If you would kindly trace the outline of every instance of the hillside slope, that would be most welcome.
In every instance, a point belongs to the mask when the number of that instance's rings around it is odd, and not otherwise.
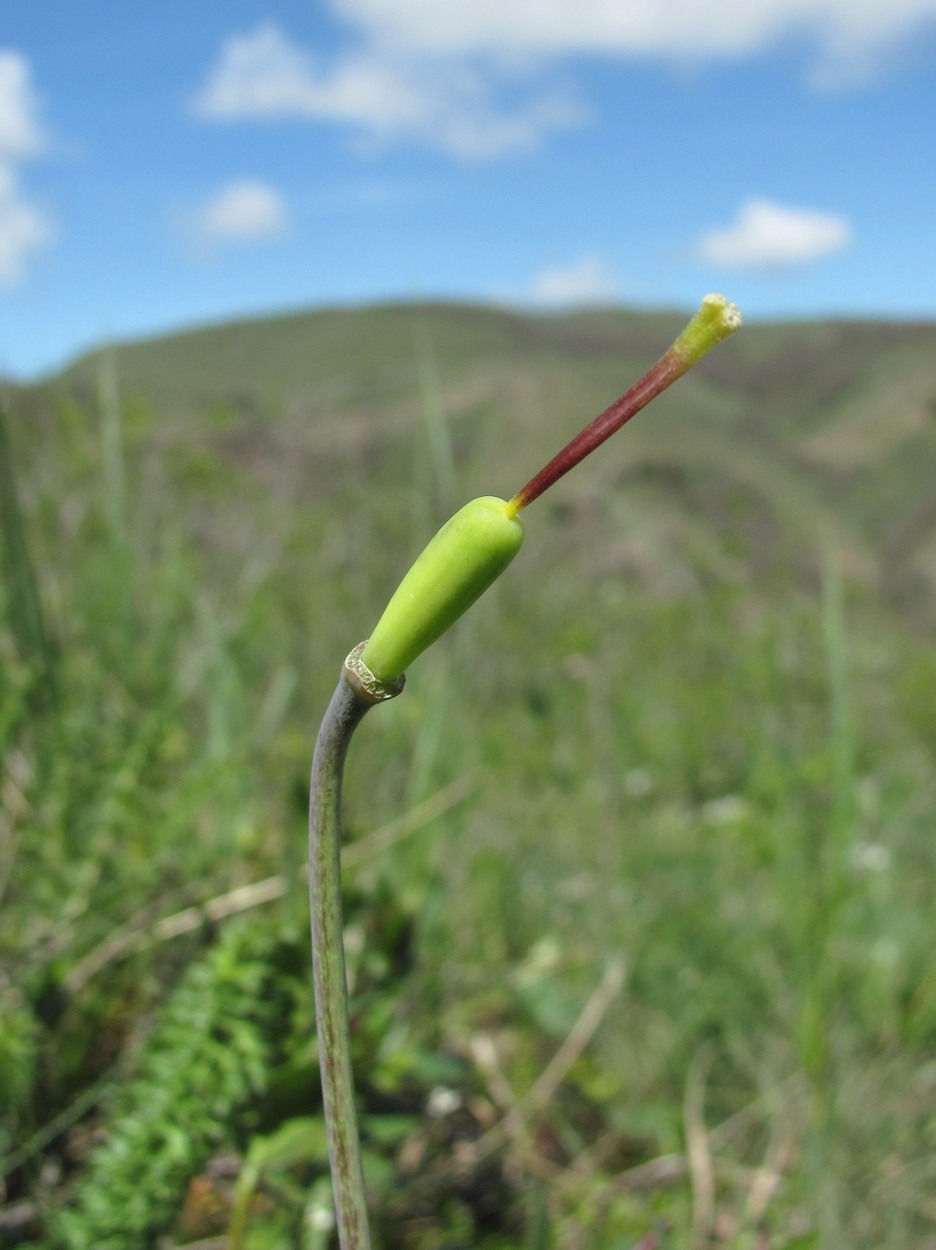
[[[476,306],[402,304],[346,310],[325,310],[211,327],[114,347],[105,358],[116,368],[128,440],[139,450],[152,443],[187,463],[199,452],[262,483],[289,506],[333,493],[338,478],[363,495],[390,490],[399,504],[433,478],[436,491],[426,519],[438,520],[450,505],[479,492],[509,495],[577,429],[616,397],[670,342],[685,320],[682,314],[602,310],[541,317]],[[563,525],[602,510],[617,514],[603,558],[605,565],[639,567],[651,578],[680,582],[679,568],[709,564],[725,573],[772,565],[813,565],[823,541],[840,548],[847,567],[893,604],[928,616],[936,600],[936,337],[934,324],[836,322],[749,325],[552,496],[552,509],[566,509]],[[59,398],[90,414],[96,410],[102,356],[82,357],[57,377],[20,395],[16,408],[38,434]],[[30,429],[18,431],[28,455]],[[438,464],[454,459],[454,476]],[[418,465],[425,451],[435,468]],[[201,473],[212,475],[202,454]]]

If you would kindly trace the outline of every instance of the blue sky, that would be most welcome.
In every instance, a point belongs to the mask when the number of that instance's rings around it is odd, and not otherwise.
[[[201,322],[305,306],[401,297],[460,297],[544,308],[600,302],[691,307],[709,290],[723,290],[754,318],[833,314],[936,318],[936,0],[573,0],[164,0],[157,6],[105,0],[4,0],[0,17],[0,373],[31,376],[104,339],[134,337]]]

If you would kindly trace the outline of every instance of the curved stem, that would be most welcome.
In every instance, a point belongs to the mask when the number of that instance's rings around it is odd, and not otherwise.
[[[366,712],[378,701],[395,696],[403,684],[367,686],[354,664],[359,647],[349,658],[323,720],[316,743],[311,772],[309,825],[309,880],[313,970],[318,1048],[340,1250],[370,1250],[370,1244],[354,1095],[344,951],[340,864],[341,832],[341,796],[344,765],[351,737]]]

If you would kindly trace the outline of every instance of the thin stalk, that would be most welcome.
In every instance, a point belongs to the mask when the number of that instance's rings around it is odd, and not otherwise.
[[[665,354],[641,379],[575,437],[509,501],[505,509],[510,518],[526,507],[619,429],[639,411],[682,376],[715,346],[740,326],[741,318],[737,308],[722,296],[713,294],[705,297],[699,310]]]
[[[105,347],[98,353],[97,370],[97,394],[99,410],[103,503],[109,541],[111,592],[111,618],[118,627],[117,637],[121,648],[128,648],[127,659],[135,655],[135,630],[131,612],[131,554],[129,541],[124,433],[116,355],[113,347]]]
[[[741,324],[737,309],[720,295],[710,295],[667,353],[641,381],[587,427],[508,503],[489,495],[464,506],[428,545],[395,593],[371,637],[350,654],[322,724],[313,759],[310,800],[309,875],[317,1030],[325,1117],[341,1250],[369,1250],[370,1245],[354,1098],[343,940],[340,868],[342,774],[348,746],[356,726],[373,703],[396,696],[402,689],[404,668],[451,625],[503,571],[519,549],[524,528],[515,515]]]
[[[350,1050],[350,1034],[344,950],[340,863],[342,782],[346,755],[354,731],[370,707],[399,693],[403,683],[377,683],[358,659],[363,644],[350,654],[322,722],[313,757],[310,792],[309,841],[309,880],[313,971],[318,1049],[336,1216],[341,1250],[370,1250],[370,1244]]]
[[[128,543],[126,516],[126,492],[123,424],[116,359],[113,347],[108,347],[99,352],[98,359],[97,382],[105,506],[112,551],[122,565],[126,562]]]
[[[688,370],[690,364],[671,347],[658,363],[622,396],[597,417],[524,486],[508,504],[512,514],[527,506],[609,437]]]

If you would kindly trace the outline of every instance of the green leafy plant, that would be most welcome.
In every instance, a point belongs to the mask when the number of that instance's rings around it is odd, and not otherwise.
[[[136,1077],[122,1087],[104,1121],[104,1139],[85,1169],[70,1205],[51,1217],[51,1243],[75,1250],[116,1250],[152,1246],[176,1214],[179,1191],[202,1164],[237,1110],[265,1087],[272,1064],[274,1025],[285,1004],[277,1001],[277,982],[271,963],[273,940],[268,929],[235,926],[199,961],[192,965],[162,1012],[142,1051]]]
[[[343,939],[340,862],[342,777],[346,755],[353,732],[371,706],[397,696],[403,689],[405,669],[483,594],[519,551],[524,533],[517,515],[740,325],[740,313],[720,295],[710,295],[673,345],[639,381],[572,440],[508,502],[488,495],[466,505],[442,528],[407,573],[369,639],[350,652],[320,730],[313,759],[310,793],[309,872],[313,969],[323,1102],[341,1250],[368,1250],[370,1243],[359,1137],[355,1111]]]

